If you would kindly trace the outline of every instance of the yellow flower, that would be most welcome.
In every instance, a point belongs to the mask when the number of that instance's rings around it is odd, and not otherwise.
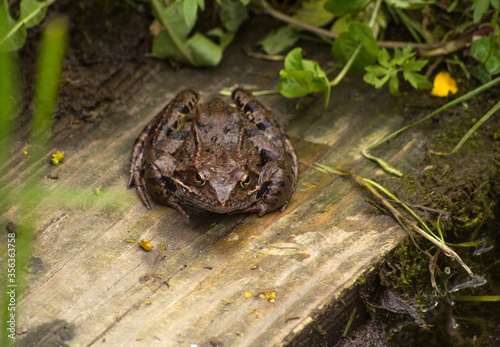
[[[449,93],[455,94],[458,90],[456,83],[456,81],[452,78],[448,72],[439,72],[435,77],[433,85],[434,86],[431,92],[433,96],[443,97],[447,97]]]
[[[64,154],[59,151],[55,152],[57,153],[52,154],[51,159],[51,163],[56,166],[64,159]]]

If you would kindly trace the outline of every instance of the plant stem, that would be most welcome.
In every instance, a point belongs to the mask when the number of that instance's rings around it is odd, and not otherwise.
[[[368,25],[372,30],[375,23],[377,16],[379,10],[381,5],[381,0],[377,0],[376,5],[375,3],[375,7],[373,10],[372,15],[370,19],[369,23]]]
[[[433,51],[421,53],[427,56],[433,56],[443,54],[443,52],[450,53],[445,47],[455,48],[462,46],[463,40],[454,41],[439,43],[415,43],[392,41],[377,41],[378,47],[385,48],[403,48],[411,45],[412,48],[419,50],[431,50]],[[261,0],[262,7],[266,13],[279,20],[298,27],[311,33],[333,39],[338,38],[338,34],[306,23],[291,17],[275,9],[264,0]]]
[[[452,154],[459,150],[461,147],[467,140],[475,131],[480,126],[486,121],[490,118],[490,116],[500,109],[500,102],[498,102],[495,106],[488,111],[464,136],[455,147],[450,154]]]
[[[260,0],[263,7],[264,11],[273,17],[281,21],[294,25],[307,31],[311,32],[315,34],[324,36],[335,39],[338,37],[338,34],[314,26],[291,17],[275,9],[271,6],[264,0]]]
[[[350,68],[354,62],[360,51],[362,47],[362,43],[359,43],[356,49],[346,64],[340,72],[335,78],[334,80],[330,82],[330,87],[337,85],[343,78],[347,73]],[[374,24],[381,4],[381,0],[377,0],[376,4],[369,22],[369,27],[372,28]]]
[[[154,10],[157,12],[159,20],[167,32],[175,46],[186,60],[193,66],[199,66],[193,59],[189,53],[185,49],[185,48],[174,33],[168,22],[161,14],[162,13],[161,6],[159,3],[159,0],[151,0]]]

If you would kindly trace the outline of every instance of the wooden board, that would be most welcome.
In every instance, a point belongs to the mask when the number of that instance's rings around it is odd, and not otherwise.
[[[366,192],[349,179],[322,173],[308,166],[316,161],[372,178],[382,174],[375,164],[362,158],[360,150],[401,126],[402,117],[388,94],[365,85],[360,78],[347,77],[341,87],[333,89],[330,105],[325,111],[322,95],[288,101],[279,95],[258,98],[274,110],[296,147],[301,164],[298,188],[285,211],[264,216],[200,214],[187,221],[173,209],[157,205],[148,212],[134,190],[126,191],[131,146],[143,127],[178,90],[193,86],[208,94],[238,84],[256,85],[259,89],[275,89],[281,64],[246,57],[239,43],[227,52],[221,65],[213,69],[182,69],[174,72],[166,63],[154,62],[131,74],[123,72],[107,82],[119,99],[98,111],[97,123],[59,127],[49,152],[60,150],[65,154],[64,163],[57,167],[45,165],[30,178],[42,180],[43,193],[31,215],[36,217],[36,238],[33,247],[29,286],[20,303],[21,316],[18,329],[22,336],[21,344],[88,346],[92,345],[231,346],[271,346],[313,341],[331,341],[345,325],[351,312],[356,280],[373,269],[381,258],[404,238],[404,233],[392,218],[382,214],[365,201]],[[21,144],[9,162],[9,189],[29,179],[23,176]],[[393,146],[384,156],[390,161],[406,154],[419,139],[415,138],[408,146]],[[14,205],[3,213],[3,221],[17,221],[19,205]],[[308,57],[324,61],[330,52],[326,49],[305,51]],[[150,239],[154,247],[148,252],[128,240]],[[274,303],[258,297],[259,292],[276,291]],[[98,196],[94,190],[101,185],[102,194]],[[201,101],[207,101],[212,96],[204,95]],[[46,178],[57,173],[58,179]]]

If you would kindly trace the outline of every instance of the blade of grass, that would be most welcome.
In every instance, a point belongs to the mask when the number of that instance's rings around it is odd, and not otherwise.
[[[14,119],[14,104],[15,100],[14,91],[14,71],[13,67],[14,63],[12,54],[2,52],[0,55],[0,106],[0,136],[0,177],[5,178],[8,169],[6,165],[2,165],[6,162],[10,152],[10,145],[13,141],[12,127]],[[10,330],[8,330],[10,323],[8,322],[11,318],[9,309],[10,297],[7,293],[9,288],[8,283],[8,263],[7,258],[4,264],[2,261],[0,269],[1,273],[0,277],[1,279],[0,285],[2,289],[0,296],[0,305],[1,309],[0,316],[1,321],[0,326],[2,332],[0,335],[0,346],[9,346],[14,342],[9,336]],[[10,236],[3,229],[1,234],[6,236],[1,239],[8,247]],[[8,191],[7,189],[0,194],[0,200],[4,201]],[[1,221],[2,226],[5,221]]]
[[[473,90],[468,93],[461,96],[451,101],[430,113],[417,121],[397,130],[389,135],[366,148],[362,150],[362,153],[365,158],[376,161],[378,163],[382,162],[386,164],[382,168],[387,172],[392,174],[396,174],[400,171],[392,167],[383,161],[383,160],[368,153],[368,151],[376,147],[394,137],[402,132],[423,122],[431,118],[435,115],[478,94],[479,93],[492,87],[500,83],[500,77],[498,77],[493,80]],[[388,166],[390,169],[386,170]]]
[[[36,81],[36,88],[34,98],[34,111],[32,125],[33,126],[30,138],[30,144],[36,152],[43,152],[44,148],[50,137],[52,125],[52,118],[56,103],[59,90],[61,73],[66,49],[68,20],[64,17],[54,17],[46,26],[42,37],[41,48],[38,63]],[[32,155],[32,160],[37,160],[38,158]]]
[[[471,281],[475,281],[477,278],[468,266],[462,260],[459,255],[444,243],[435,235],[431,232],[425,231],[420,228],[405,217],[386,199],[375,189],[381,187],[381,186],[370,180],[359,176],[353,173],[346,171],[331,168],[323,164],[315,163],[315,165],[322,170],[342,176],[350,176],[359,184],[368,190],[372,195],[376,197],[379,203],[383,205],[398,222],[401,226],[411,237],[413,231],[429,241],[453,261],[457,262],[467,273],[471,279]],[[381,190],[384,194],[388,192],[390,198],[396,201],[400,201],[384,188],[383,189]],[[415,217],[414,211],[409,212]],[[417,215],[417,220],[422,220],[418,217]],[[437,285],[434,289],[438,290]]]
[[[467,140],[475,131],[478,128],[491,117],[494,113],[500,109],[500,101],[492,108],[467,132],[457,145],[451,152],[451,154],[452,154],[458,151],[461,147]]]
[[[356,308],[354,308],[352,312],[346,327],[344,331],[342,336],[345,338],[348,334],[350,328],[354,320],[354,319],[356,312]]]
[[[56,103],[67,39],[68,25],[67,19],[62,17],[56,17],[48,21],[42,35],[37,71],[34,105],[33,126],[30,136],[30,154],[26,164],[30,171],[37,169],[33,163],[38,161],[39,157],[45,153],[45,148],[50,136],[52,124],[52,116]],[[22,218],[29,214],[30,201],[40,199],[40,191],[36,189],[42,185],[38,182],[33,182],[21,188],[20,218],[23,222],[19,224],[14,240],[13,256],[9,254],[9,258],[15,262],[8,268],[14,270],[9,273],[9,285],[12,290],[9,294],[9,304],[14,304],[15,310],[8,310],[8,317],[14,320],[12,329],[16,330],[16,323],[20,308],[18,306],[19,299],[24,287],[26,270],[31,254],[31,249],[30,245],[35,233],[35,218]],[[10,323],[3,319],[1,324],[2,328],[2,346],[9,346],[15,341],[5,334],[6,330],[6,323],[10,329]],[[29,196],[35,192],[35,197]],[[4,305],[4,310],[8,309]],[[3,313],[2,318],[6,315]]]
[[[453,302],[454,301],[471,302],[500,302],[500,296],[496,295],[498,296],[456,296],[452,297]]]
[[[411,214],[419,223],[424,229],[426,232],[433,236],[436,240],[440,240],[440,238],[434,234],[424,221],[410,208],[405,204],[395,197],[395,196],[382,186],[380,185],[376,182],[369,179],[364,178],[364,181],[370,184],[375,187],[380,191],[384,193],[387,196],[397,202]]]
[[[0,168],[3,168],[0,172],[0,178],[4,178],[7,170],[4,164],[7,162],[10,151],[10,146],[13,142],[12,129],[16,99],[14,92],[16,89],[14,71],[15,71],[13,57],[12,53],[2,52],[0,54],[0,138]]]

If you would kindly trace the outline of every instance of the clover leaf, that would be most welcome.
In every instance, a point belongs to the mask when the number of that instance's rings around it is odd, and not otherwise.
[[[365,67],[373,64],[376,62],[378,53],[378,47],[372,31],[366,24],[354,21],[349,24],[348,32],[342,32],[332,45],[332,53],[337,60],[341,61],[345,66],[360,44],[362,45],[361,50],[354,60],[348,72],[360,74],[365,72]]]
[[[328,105],[330,93],[330,84],[325,72],[321,68],[317,62],[302,58],[302,48],[296,48],[289,52],[285,59],[285,69],[280,71],[280,78],[278,84],[278,88],[281,94],[288,98],[300,97],[310,93],[324,91],[325,93],[325,107]]]

